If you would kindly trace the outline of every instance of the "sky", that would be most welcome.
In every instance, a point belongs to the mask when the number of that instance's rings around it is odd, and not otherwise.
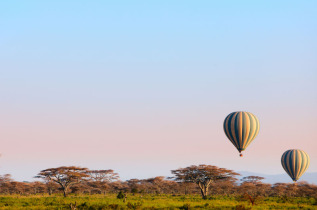
[[[310,155],[311,163],[307,172],[317,172],[317,123],[317,2],[312,0],[302,1],[283,0],[279,1],[202,1],[168,0],[152,1],[83,1],[79,0],[57,1],[21,1],[0,1],[0,174],[10,174],[18,181],[29,180],[42,170],[47,168],[72,165],[98,169],[112,169],[120,175],[123,180],[134,178],[148,178],[156,176],[169,176],[171,170],[196,164],[209,164],[234,170],[271,174],[284,173],[280,160],[282,153],[289,149],[302,149]],[[261,127],[258,135],[240,158],[236,149],[226,137],[223,131],[223,122],[226,116],[233,111],[247,111],[257,115]]]

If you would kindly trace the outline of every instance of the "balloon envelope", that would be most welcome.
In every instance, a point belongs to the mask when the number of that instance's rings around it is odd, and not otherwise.
[[[290,150],[286,150],[288,151],[284,152],[281,158],[281,162],[284,169],[287,173],[295,182],[302,176],[309,166],[310,160],[310,159],[307,153],[302,150],[294,149]]]
[[[245,112],[239,111],[241,112],[234,112],[230,114],[225,118],[224,123],[224,131],[226,135],[228,138],[237,149],[240,153],[245,150],[248,146],[254,139],[257,135],[260,127],[259,122],[256,116],[249,112]]]

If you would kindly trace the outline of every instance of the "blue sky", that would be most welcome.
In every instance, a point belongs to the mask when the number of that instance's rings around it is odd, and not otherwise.
[[[165,175],[171,169],[197,163],[216,164],[236,170],[276,173],[283,173],[278,159],[285,149],[300,147],[311,155],[311,171],[317,171],[317,156],[313,152],[317,147],[315,134],[317,111],[316,79],[317,75],[317,1],[1,1],[0,9],[0,145],[2,155],[0,162],[3,173],[11,173],[18,179],[29,179],[44,167],[54,167],[60,164],[72,164],[98,168],[113,168],[126,178]],[[262,128],[258,137],[249,148],[251,157],[241,165],[234,149],[226,140],[221,127],[226,114],[238,110],[250,111],[259,117]],[[272,159],[266,159],[267,151],[260,153],[261,148],[271,148]],[[139,164],[139,171],[131,173],[129,167],[134,163]],[[63,144],[66,148],[60,151],[46,146]],[[145,172],[154,162],[160,169]],[[99,149],[118,151],[115,155]],[[123,146],[132,149],[119,152]],[[26,162],[33,169],[25,169]],[[266,165],[260,168],[256,161]],[[79,147],[68,150],[76,143]]]

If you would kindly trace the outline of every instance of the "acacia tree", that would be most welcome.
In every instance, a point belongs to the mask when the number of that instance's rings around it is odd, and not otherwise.
[[[6,174],[4,175],[0,175],[0,193],[6,193],[6,194],[10,192],[9,187],[7,187],[11,185],[9,184],[14,181],[11,176],[11,174]]]
[[[140,182],[147,191],[147,192],[151,193],[162,194],[167,194],[172,192],[175,191],[175,187],[178,187],[178,183],[177,183],[174,181],[170,180],[166,180],[164,176],[159,176],[155,177],[146,179],[140,180]]]
[[[256,204],[256,201],[267,195],[268,191],[271,190],[271,185],[269,184],[262,183],[262,181],[260,181],[264,179],[264,177],[254,176],[248,176],[243,178],[240,180],[244,182],[239,186],[239,190],[241,193],[242,194],[247,197],[252,205],[252,206]]]
[[[206,199],[208,195],[209,188],[211,184],[220,180],[234,180],[232,181],[238,180],[234,177],[241,174],[239,174],[231,170],[210,165],[193,165],[185,168],[180,168],[176,170],[172,170],[171,173],[175,175],[174,180],[180,182],[195,183],[199,186],[202,196],[203,199]]]
[[[141,181],[148,183],[150,188],[150,191],[155,192],[157,194],[161,194],[162,192],[162,190],[165,184],[166,184],[164,179],[166,178],[163,176],[156,176],[158,177],[149,178]]]
[[[285,196],[285,194],[287,190],[287,185],[289,184],[285,183],[275,183],[274,185],[273,183],[272,192],[274,196],[276,196],[280,197]]]
[[[266,178],[258,176],[246,176],[248,177],[243,177],[241,180],[242,182],[247,183],[258,184],[262,183],[262,180]]]
[[[74,185],[74,184],[78,183],[86,177],[90,176],[86,173],[88,169],[74,166],[65,167],[67,166],[61,166],[63,167],[45,169],[40,172],[35,178],[41,178],[45,180],[49,180],[58,183],[61,187],[65,198],[67,196],[67,192],[70,186]]]
[[[120,178],[119,177],[118,173],[114,173],[114,170],[110,169],[106,170],[87,170],[86,174],[87,173],[90,176],[91,180],[95,181],[104,182],[111,182],[116,181]]]
[[[96,188],[99,188],[105,195],[107,188],[109,188],[109,183],[116,181],[118,181],[120,177],[119,177],[118,173],[115,173],[114,170],[110,169],[106,170],[87,170],[86,172],[90,177],[90,185],[91,185]]]
[[[233,179],[232,181],[228,180],[229,181],[223,180],[225,181],[222,181],[211,184],[211,193],[219,195],[226,195],[226,196],[230,194],[234,194],[236,189],[237,184],[236,183]]]
[[[126,182],[129,187],[130,191],[133,195],[136,193],[140,192],[141,184],[141,180],[137,179],[129,179],[131,180],[127,180]]]
[[[2,183],[11,182],[13,181],[11,174],[7,174],[3,175],[0,175],[0,186]]]

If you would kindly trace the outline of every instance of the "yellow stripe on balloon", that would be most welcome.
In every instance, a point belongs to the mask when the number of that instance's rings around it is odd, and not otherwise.
[[[242,146],[244,148],[246,148],[246,145],[248,141],[247,141],[249,137],[250,131],[250,118],[248,114],[243,112],[244,118],[246,119],[245,122],[246,129],[244,130],[246,130],[244,138],[245,138],[245,140]]]

